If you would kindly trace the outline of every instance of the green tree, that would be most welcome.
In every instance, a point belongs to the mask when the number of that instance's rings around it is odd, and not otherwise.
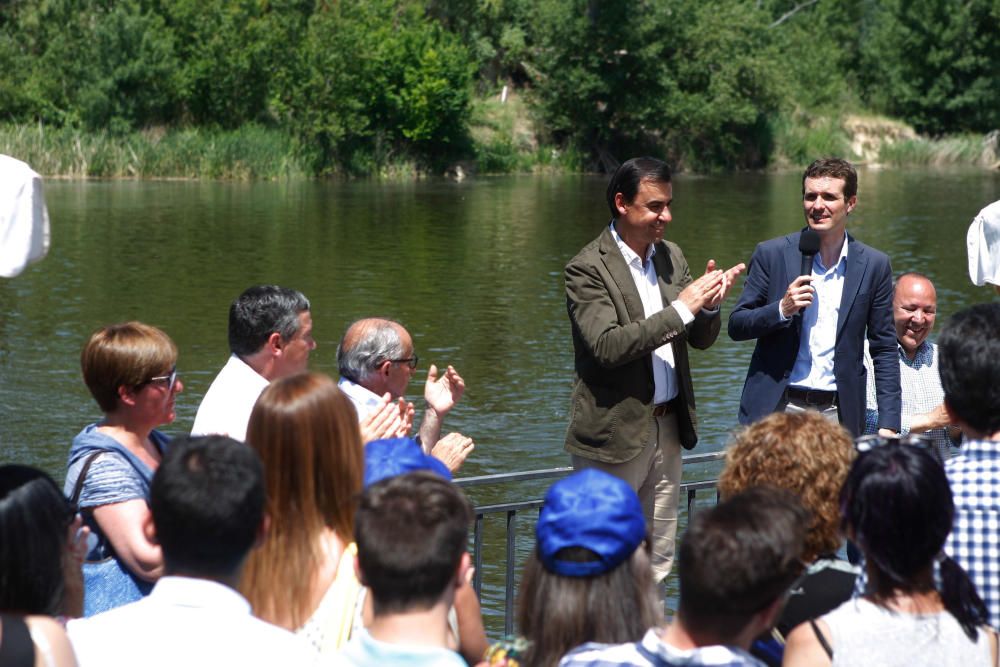
[[[883,0],[870,6],[870,31],[862,45],[864,98],[876,109],[890,115],[900,116],[920,131],[935,134],[966,131],[982,132],[1000,128],[1000,0]]]

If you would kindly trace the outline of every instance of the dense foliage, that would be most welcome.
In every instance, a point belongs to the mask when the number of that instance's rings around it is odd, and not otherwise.
[[[1000,126],[1000,0],[560,0],[7,0],[0,3],[0,119],[121,135],[147,129],[232,131],[245,126],[277,129],[288,136],[297,159],[314,173],[373,173],[403,161],[434,172],[457,160],[477,157],[495,166],[510,165],[510,137],[479,146],[470,139],[470,126],[478,116],[473,101],[507,86],[522,96],[539,141],[565,155],[578,156],[580,168],[607,168],[629,153],[654,152],[695,169],[761,166],[773,159],[776,133],[789,138],[812,117],[859,109],[898,117],[925,133],[987,132]]]

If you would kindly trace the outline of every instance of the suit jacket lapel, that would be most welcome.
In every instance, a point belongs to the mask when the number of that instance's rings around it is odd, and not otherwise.
[[[800,275],[802,255],[798,248],[800,232],[786,237],[787,245],[784,251],[784,255],[786,275],[783,277],[771,276],[772,281],[780,280],[780,282],[772,283],[782,285],[786,288],[794,279]],[[802,316],[794,316],[792,325],[796,331],[801,333],[802,321]]]
[[[602,260],[616,284],[621,294],[631,321],[637,321],[645,318],[645,312],[641,300],[629,269],[609,229],[607,226],[601,236],[600,249]]]
[[[676,278],[673,264],[668,247],[665,243],[660,242],[656,244],[656,251],[652,258],[657,276],[657,281],[664,307],[668,306],[678,297],[680,290]]]
[[[868,260],[863,248],[854,242],[853,238],[847,235],[848,250],[846,274],[838,316],[837,337],[839,337],[864,277]]]

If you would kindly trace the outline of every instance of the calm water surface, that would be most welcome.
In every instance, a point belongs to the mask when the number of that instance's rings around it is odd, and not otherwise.
[[[486,177],[469,182],[357,183],[46,182],[53,241],[49,257],[14,280],[0,282],[0,461],[29,462],[49,470],[60,482],[71,436],[100,414],[79,377],[79,349],[92,329],[111,322],[137,318],[169,332],[180,348],[178,369],[185,384],[169,433],[187,432],[207,386],[227,358],[227,304],[251,283],[272,282],[301,289],[311,300],[317,347],[310,368],[336,375],[335,346],[347,324],[362,316],[381,315],[400,320],[412,334],[422,363],[410,395],[417,399],[428,363],[453,364],[467,381],[467,393],[445,426],[473,436],[478,446],[461,473],[470,475],[567,465],[562,447],[572,375],[572,358],[562,279],[563,265],[608,222],[603,177]],[[956,310],[992,296],[968,283],[964,233],[979,208],[1000,197],[1000,173],[956,171],[863,171],[858,205],[849,228],[856,237],[890,254],[895,272],[917,269],[928,274],[938,287],[940,322]],[[680,244],[696,274],[710,257],[727,267],[748,259],[757,242],[802,227],[798,174],[750,174],[676,179],[674,217],[666,236]],[[702,425],[700,451],[720,450],[735,423],[738,399],[753,343],[730,342],[724,331],[711,350],[691,354]],[[514,500],[543,490],[531,485],[515,490],[478,489],[470,495],[479,503]],[[484,603],[494,615],[501,581],[490,564]],[[488,531],[489,562],[502,559],[501,533]],[[520,554],[530,545],[530,532],[523,530]]]

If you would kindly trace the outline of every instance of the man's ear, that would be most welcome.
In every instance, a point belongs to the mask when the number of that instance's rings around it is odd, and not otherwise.
[[[467,551],[463,551],[455,572],[455,586],[456,590],[471,582],[471,576],[474,571],[471,566],[471,559]]]
[[[279,332],[273,332],[269,335],[265,345],[273,357],[281,353],[284,343]]]
[[[614,202],[615,208],[619,215],[624,215],[626,211],[626,202],[622,193],[619,192],[614,195]]]
[[[853,211],[856,206],[857,202],[857,196],[855,195],[846,200],[847,213],[849,214]]]
[[[393,362],[387,359],[379,364],[377,368],[379,374],[388,377]]]

